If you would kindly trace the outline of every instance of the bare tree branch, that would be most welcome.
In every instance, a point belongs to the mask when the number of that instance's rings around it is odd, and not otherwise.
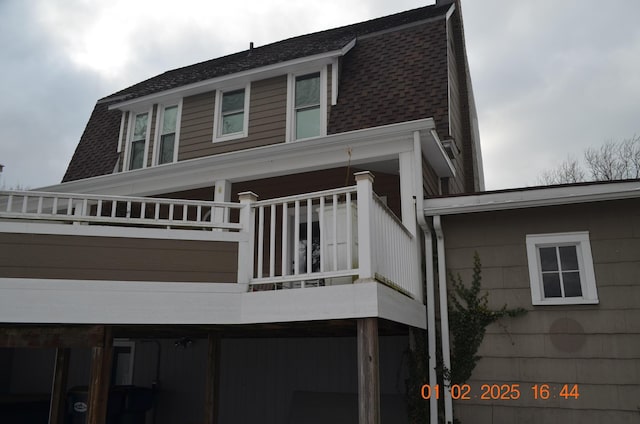
[[[544,171],[538,179],[539,183],[546,185],[579,182],[586,180],[585,175],[590,175],[589,181],[611,181],[615,180],[640,178],[640,136],[634,135],[633,137],[617,142],[610,139],[598,148],[589,148],[584,151],[585,168],[578,161],[570,156],[556,168]]]

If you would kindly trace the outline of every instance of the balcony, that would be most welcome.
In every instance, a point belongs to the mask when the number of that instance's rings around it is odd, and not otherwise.
[[[267,200],[258,200],[252,192],[240,193],[240,202],[222,202],[23,191],[0,191],[0,279],[8,289],[15,290],[28,283],[39,289],[53,290],[64,282],[64,290],[89,290],[91,281],[120,289],[155,296],[164,291],[191,296],[189,302],[209,308],[197,295],[209,296],[218,293],[244,293],[248,296],[296,291],[316,287],[341,287],[369,283],[381,284],[403,297],[423,303],[418,247],[415,238],[372,190],[372,176],[365,172],[358,174],[356,186]]]

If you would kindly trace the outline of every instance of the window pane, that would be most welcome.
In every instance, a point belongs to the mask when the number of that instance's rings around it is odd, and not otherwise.
[[[175,133],[171,134],[168,134],[161,137],[159,161],[160,164],[168,163],[173,162],[174,153],[175,137]]]
[[[319,106],[314,108],[306,109],[297,111],[296,116],[296,139],[301,139],[320,135],[320,110]]]
[[[296,78],[295,97],[295,106],[298,107],[309,105],[316,105],[320,103],[320,74],[318,73]]]
[[[562,268],[562,270],[579,270],[576,248],[576,246],[563,246],[559,248],[560,257]]]
[[[552,273],[548,274],[542,274],[543,279],[544,297],[547,298],[560,297],[562,296],[561,292],[559,274],[557,273]]]
[[[143,164],[144,153],[145,141],[141,140],[142,141],[136,141],[132,143],[132,147],[130,165],[129,169],[135,169],[142,168]]]
[[[147,122],[148,114],[144,114],[136,115],[135,122],[134,132],[132,140],[145,140],[147,131]]]
[[[563,281],[564,285],[565,297],[578,297],[582,296],[579,272],[562,272]]]
[[[542,272],[548,271],[558,271],[558,266],[556,252],[556,247],[545,247],[543,248],[539,248],[541,267]]]
[[[234,111],[244,110],[244,89],[240,90],[225,93],[223,94],[222,105],[222,113]]]
[[[176,131],[177,111],[177,106],[172,106],[174,107],[169,107],[165,109],[163,119],[163,123],[162,134],[172,133]]]
[[[241,132],[243,131],[244,121],[244,114],[242,111],[241,113],[233,114],[222,117],[222,134],[229,134]]]

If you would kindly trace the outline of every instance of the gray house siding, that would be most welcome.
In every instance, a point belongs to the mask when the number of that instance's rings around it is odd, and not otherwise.
[[[491,307],[523,307],[529,311],[524,317],[506,319],[489,327],[479,353],[482,357],[469,383],[474,394],[479,394],[482,384],[519,384],[523,395],[517,400],[490,401],[477,398],[455,402],[454,409],[463,422],[485,423],[500,422],[522,423],[539,422],[629,423],[638,421],[638,402],[640,391],[640,201],[636,199],[595,203],[469,214],[443,217],[445,235],[447,268],[462,275],[464,281],[469,282],[474,251],[478,252],[482,261],[483,287],[488,292]],[[589,231],[599,302],[595,305],[532,306],[525,240],[526,234]],[[549,400],[533,399],[531,385],[549,384],[553,393]],[[564,384],[578,385],[580,397],[564,399],[557,393]]]

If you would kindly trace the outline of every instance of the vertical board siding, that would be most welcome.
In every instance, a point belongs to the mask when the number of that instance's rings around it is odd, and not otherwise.
[[[445,233],[447,268],[459,274],[467,284],[471,281],[473,254],[477,251],[482,262],[482,286],[489,294],[490,307],[497,309],[506,304],[509,308],[522,307],[528,310],[525,316],[501,321],[488,327],[486,336],[478,354],[482,357],[469,384],[478,391],[482,384],[521,384],[522,398],[507,402],[468,399],[453,406],[462,422],[488,423],[495,422],[529,422],[534,415],[537,422],[605,422],[628,423],[637,421],[637,400],[640,395],[640,369],[636,366],[640,360],[640,281],[640,199],[594,203],[442,217]],[[599,301],[597,305],[532,306],[525,241],[526,234],[557,233],[589,230]],[[534,384],[549,384],[557,390],[564,384],[579,384],[580,399],[563,399],[533,400],[530,387]]]
[[[213,125],[215,105],[215,91],[184,98],[181,123],[181,130],[178,160],[184,160],[283,142],[285,136],[287,79],[286,75],[251,83],[250,94],[248,133],[247,137],[227,141],[213,142]]]

